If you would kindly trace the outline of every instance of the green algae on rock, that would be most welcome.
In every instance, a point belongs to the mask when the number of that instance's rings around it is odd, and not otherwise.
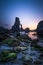
[[[7,44],[13,46],[18,46],[20,43],[21,42],[17,39],[9,38],[5,40],[1,43]]]
[[[1,56],[1,60],[0,61],[3,62],[13,59],[16,59],[17,55],[17,54],[12,52],[11,54],[11,52],[9,53],[0,54]]]

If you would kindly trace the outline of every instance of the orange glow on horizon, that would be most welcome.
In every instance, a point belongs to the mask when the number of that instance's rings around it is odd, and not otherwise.
[[[37,27],[37,25],[33,25],[27,26],[28,25],[24,26],[26,25],[21,26],[24,28],[22,29],[29,28],[31,30],[35,30]]]
[[[35,30],[37,28],[33,27],[29,28],[31,27],[27,27],[30,29],[31,30]],[[22,27],[24,28],[22,29],[28,28],[26,27]]]

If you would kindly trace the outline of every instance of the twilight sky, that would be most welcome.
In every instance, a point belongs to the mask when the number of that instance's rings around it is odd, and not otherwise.
[[[40,20],[43,20],[43,0],[0,0],[0,26],[3,26],[7,28],[12,28],[10,27],[14,24],[15,18],[15,17],[19,17],[20,19],[20,23],[22,24],[23,28],[29,27],[31,30],[36,29],[37,25]]]

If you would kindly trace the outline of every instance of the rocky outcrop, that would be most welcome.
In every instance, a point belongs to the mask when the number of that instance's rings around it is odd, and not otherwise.
[[[3,27],[0,27],[0,41],[2,41],[8,37],[10,36],[7,34],[10,34],[10,30],[7,29]]]
[[[20,24],[20,32],[23,32],[24,30],[22,26],[22,24]]]
[[[29,27],[28,29],[27,27],[24,31],[27,33],[30,31]]]
[[[39,36],[43,36],[43,20],[39,22],[37,26],[37,33]]]
[[[12,27],[12,33],[14,33],[16,37],[17,35],[18,37],[20,30],[20,21],[18,17],[16,17],[15,20],[15,22],[13,26]]]

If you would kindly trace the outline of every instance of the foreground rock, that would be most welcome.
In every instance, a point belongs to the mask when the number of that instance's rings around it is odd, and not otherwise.
[[[31,45],[35,47],[43,47],[43,40],[37,39],[31,41]]]
[[[31,65],[33,60],[32,59],[31,57],[27,56],[26,55],[23,59],[24,62],[22,63],[25,65]]]
[[[8,50],[4,51],[0,54],[1,58],[0,56],[0,62],[3,62],[11,60],[16,58],[17,56],[17,54],[10,51],[6,51]]]

